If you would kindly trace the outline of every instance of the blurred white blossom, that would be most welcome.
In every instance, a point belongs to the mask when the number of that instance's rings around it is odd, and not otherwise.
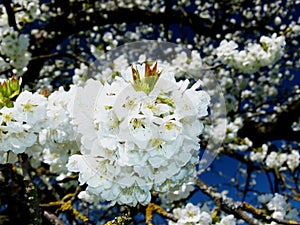
[[[266,165],[270,168],[279,168],[286,162],[287,158],[287,154],[286,153],[282,153],[272,152],[267,156],[266,161]]]
[[[14,73],[21,75],[25,72],[27,68],[26,67],[29,62],[31,59],[31,54],[28,50],[29,44],[29,37],[23,34],[20,34],[16,31],[13,30],[13,28],[1,28],[0,26],[0,51],[2,58],[3,56],[8,57],[3,62],[2,66],[6,68],[10,66],[14,68]]]
[[[271,215],[273,218],[287,220],[292,220],[296,221],[299,220],[299,213],[296,209],[290,208],[285,198],[281,195],[277,193],[274,194],[276,195],[269,194],[261,195],[257,198],[262,204],[266,206],[268,210],[272,211]],[[278,224],[274,222],[273,222],[269,223],[273,225]]]
[[[176,223],[172,221],[168,221],[170,225],[213,225],[211,224],[219,225],[235,225],[236,221],[233,215],[222,216],[222,219],[218,222],[213,224],[213,220],[210,212],[208,212],[203,208],[205,207],[201,208],[200,207],[191,203],[188,203],[185,207],[173,209],[173,214],[178,220]]]
[[[277,36],[275,32],[271,37],[263,36],[260,39],[260,44],[254,43],[249,43],[245,49],[245,50],[238,51],[238,46],[233,40],[229,41],[225,40],[221,41],[220,45],[215,51],[217,56],[220,61],[230,67],[234,68],[243,73],[254,73],[262,67],[274,64],[277,61],[284,55],[285,40],[284,36]]]
[[[289,168],[293,171],[299,166],[300,160],[300,156],[299,151],[295,150],[292,150],[291,154],[288,155],[287,160],[287,164]]]

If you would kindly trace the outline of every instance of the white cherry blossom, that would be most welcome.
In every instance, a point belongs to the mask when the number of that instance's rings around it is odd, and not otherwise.
[[[195,166],[198,160],[199,136],[203,129],[203,125],[198,119],[207,115],[207,109],[209,102],[209,95],[201,90],[197,90],[202,82],[198,82],[189,89],[187,80],[183,82],[177,82],[172,74],[161,74],[156,69],[156,65],[152,68],[146,64],[146,74],[140,75],[142,67],[130,68],[124,72],[126,79],[117,76],[111,83],[106,82],[102,85],[99,81],[88,80],[86,86],[79,91],[76,99],[77,103],[74,107],[74,121],[81,140],[81,155],[72,155],[67,166],[71,172],[80,172],[79,180],[81,184],[87,183],[86,193],[95,195],[95,199],[101,199],[133,206],[139,203],[146,205],[151,199],[151,190],[163,194],[177,190],[184,183],[194,176]],[[134,74],[133,79],[128,76],[130,71]],[[151,79],[156,79],[154,86]],[[116,191],[110,192],[111,186]]]

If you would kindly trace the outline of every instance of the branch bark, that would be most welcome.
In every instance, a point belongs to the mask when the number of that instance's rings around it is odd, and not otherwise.
[[[12,26],[14,30],[18,30],[16,22],[15,15],[13,9],[11,5],[11,1],[9,0],[3,0],[2,3],[4,6],[5,7],[8,18],[8,23],[11,28]]]
[[[40,225],[42,222],[42,214],[41,210],[39,206],[39,198],[37,189],[33,181],[32,180],[30,173],[31,167],[28,157],[26,154],[20,154],[19,156],[18,154],[20,165],[21,163],[24,180],[24,183],[26,187],[26,193],[28,197],[27,199],[30,215],[30,224],[35,225]]]
[[[212,187],[207,184],[203,181],[201,179],[197,178],[196,180],[196,184],[201,191],[212,199],[214,202],[220,206],[221,210],[228,214],[233,214],[236,218],[240,218],[246,222],[250,225],[262,225],[262,223],[257,220],[243,210],[243,204],[240,202],[236,202],[231,199],[224,196],[218,192]]]
[[[241,202],[235,201],[230,198],[223,196],[212,187],[207,184],[200,179],[198,177],[196,180],[196,184],[200,190],[211,198],[221,209],[222,210],[228,214],[232,214],[237,218],[244,220],[247,224],[252,225],[260,225],[264,224],[258,220],[261,220],[268,223],[272,222],[275,222],[281,224],[290,225],[294,224],[296,225],[300,225],[300,222],[296,221],[289,221],[282,219],[273,218],[273,217],[265,214],[262,210],[255,208],[249,204],[245,202]]]
[[[44,217],[54,225],[64,225],[66,224],[62,221],[55,215],[47,211],[44,211]]]

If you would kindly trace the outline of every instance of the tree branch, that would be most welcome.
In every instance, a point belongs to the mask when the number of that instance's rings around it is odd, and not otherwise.
[[[299,141],[300,133],[299,131],[293,131],[291,127],[293,122],[299,118],[300,114],[299,115],[300,109],[300,98],[293,102],[288,105],[286,109],[277,115],[275,119],[271,122],[267,123],[263,122],[257,122],[250,120],[244,120],[244,126],[239,130],[238,135],[241,137],[246,137],[250,138],[253,143],[255,147],[261,146],[264,143],[268,141],[283,139],[294,141]]]
[[[42,219],[41,215],[41,210],[39,206],[39,198],[37,189],[33,181],[32,181],[30,172],[32,169],[27,155],[25,154],[20,154],[19,156],[18,154],[20,165],[21,163],[22,168],[24,183],[26,187],[26,193],[28,197],[27,200],[28,200],[28,204],[30,215],[30,224],[37,225],[41,224]]]
[[[16,21],[15,16],[13,9],[11,5],[11,1],[9,0],[3,0],[2,3],[4,6],[5,7],[8,18],[8,22],[9,26],[14,28],[14,30],[18,30]]]
[[[209,196],[215,202],[220,206],[221,210],[227,213],[228,214],[233,214],[235,217],[240,218],[246,222],[250,225],[263,225],[258,220],[252,217],[243,210],[243,204],[240,202],[236,202],[231,199],[224,196],[215,190],[215,189],[204,182],[201,179],[197,178],[196,180],[196,184],[201,191],[205,194]]]
[[[243,208],[247,211],[253,214],[255,217],[260,218],[266,222],[275,222],[279,224],[290,225],[300,225],[300,222],[294,221],[289,221],[282,219],[275,218],[268,215],[264,215],[266,214],[261,210],[255,208],[249,204],[245,202],[243,202]]]
[[[197,178],[196,183],[196,184],[200,190],[211,198],[214,202],[220,206],[221,210],[229,214],[233,214],[235,217],[243,219],[246,222],[250,225],[261,225],[262,223],[256,219],[260,219],[266,222],[275,222],[280,224],[291,225],[300,225],[300,222],[294,221],[289,221],[282,219],[273,218],[272,216],[267,215],[261,210],[255,208],[249,204],[245,202],[236,202],[231,199],[224,196],[215,190],[215,189],[204,182],[201,179]],[[252,213],[253,217],[248,214],[247,212]]]
[[[55,215],[47,211],[44,211],[44,217],[53,224],[56,225],[64,225],[66,224],[62,221]]]

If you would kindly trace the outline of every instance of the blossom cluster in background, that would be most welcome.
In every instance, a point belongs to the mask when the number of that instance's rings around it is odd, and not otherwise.
[[[273,218],[285,220],[290,221],[288,220],[293,220],[297,221],[299,214],[299,212],[295,209],[290,209],[289,205],[287,203],[285,197],[280,194],[276,193],[274,196],[271,194],[265,194],[258,197],[259,202],[268,210],[273,213],[270,214]],[[274,222],[272,222],[268,225],[275,225],[278,223]]]
[[[29,40],[28,36],[23,34],[19,34],[18,32],[13,30],[14,29],[10,27],[4,28],[0,27],[0,69],[2,70],[7,69],[11,67],[13,68],[13,72],[18,75],[22,75],[26,70],[26,67],[28,63],[31,59],[31,54],[28,50],[29,44]]]
[[[23,73],[27,71],[27,66],[32,57],[31,53],[28,48],[29,48],[30,41],[29,34],[22,33],[21,30],[25,24],[29,23],[38,18],[42,20],[47,18],[39,17],[42,11],[39,6],[40,1],[36,0],[23,0],[21,1],[17,1],[17,3],[13,9],[14,13],[13,15],[16,22],[15,27],[12,27],[9,23],[9,19],[7,15],[6,8],[1,3],[0,8],[0,70],[3,71],[7,70],[12,69],[13,73],[19,76],[23,75]],[[33,30],[33,33],[37,31],[38,30]]]
[[[205,207],[201,208],[198,206],[191,203],[188,203],[185,207],[179,208],[174,208],[173,210],[173,214],[179,219],[176,223],[171,221],[169,221],[169,225],[213,225],[211,224],[218,225],[236,225],[236,220],[233,215],[229,215],[221,217],[223,218],[218,222],[213,222],[212,213],[208,211]]]
[[[218,58],[220,60],[226,65],[230,67],[234,68],[240,72],[245,73],[251,74],[257,72],[260,68],[265,66],[272,65],[281,58],[284,53],[285,41],[284,36],[277,36],[275,32],[271,37],[263,36],[260,39],[260,44],[254,43],[249,43],[244,50],[239,51],[237,43],[231,40],[229,42],[226,40],[221,41],[220,46],[215,50]]]
[[[291,150],[291,151],[287,153],[285,151],[284,153],[278,152],[273,151],[268,153],[268,147],[265,143],[259,149],[250,153],[250,159],[254,162],[258,162],[262,163],[264,162],[268,168],[283,170],[289,169],[293,172],[295,169],[299,167],[300,163],[300,156],[299,151],[295,150]]]

